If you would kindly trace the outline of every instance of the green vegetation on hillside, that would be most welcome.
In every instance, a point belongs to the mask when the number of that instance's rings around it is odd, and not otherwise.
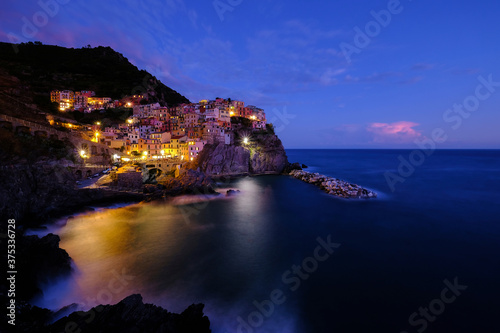
[[[19,79],[21,85],[20,89],[28,87],[34,104],[44,111],[49,111],[53,109],[50,100],[50,90],[90,90],[95,91],[97,96],[119,99],[125,96],[137,94],[145,94],[148,98],[148,102],[157,102],[171,106],[189,102],[185,97],[166,86],[145,70],[140,70],[132,64],[121,54],[108,47],[85,48],[75,49],[29,42],[16,45],[0,42],[0,67],[11,76]],[[17,47],[18,53],[14,52]]]

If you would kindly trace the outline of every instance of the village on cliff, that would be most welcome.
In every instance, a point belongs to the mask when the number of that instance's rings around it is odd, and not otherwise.
[[[83,125],[63,118],[51,117],[50,121],[51,125],[61,126],[74,132],[78,132],[91,141],[107,146],[112,151],[116,151],[115,158],[126,162],[130,161],[155,162],[167,160],[171,161],[168,167],[172,168],[181,163],[195,160],[206,144],[222,143],[229,145],[235,141],[233,130],[244,125],[254,131],[264,131],[273,126],[266,123],[266,116],[264,110],[254,106],[245,106],[244,102],[228,99],[202,100],[197,103],[181,104],[174,107],[162,106],[158,103],[148,105],[143,95],[136,95],[125,97],[120,100],[113,100],[107,97],[96,97],[94,91],[83,91],[75,92],[67,90],[60,91],[56,90],[51,92],[51,102],[58,103],[60,112],[77,112],[90,113],[105,109],[122,107],[132,109],[134,114],[124,119],[122,123],[105,127],[99,120],[91,125]],[[98,146],[81,147],[80,156],[84,161],[97,164],[100,153]]]

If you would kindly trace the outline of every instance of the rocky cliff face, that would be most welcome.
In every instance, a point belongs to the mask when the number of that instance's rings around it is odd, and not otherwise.
[[[271,134],[267,134],[261,136],[254,140],[251,139],[248,144],[238,144],[226,145],[222,144],[212,145],[206,145],[198,157],[198,162],[197,167],[208,175],[214,176],[218,175],[261,174],[280,174],[288,164],[288,160],[283,146],[280,139],[275,135]]]
[[[35,220],[42,221],[50,212],[66,203],[69,204],[68,200],[75,197],[74,180],[72,175],[66,168],[59,165],[55,162],[48,162],[46,163],[38,163],[34,165],[28,165],[24,164],[10,167],[5,166],[0,169],[0,209],[2,218],[21,220],[27,224],[36,224]]]

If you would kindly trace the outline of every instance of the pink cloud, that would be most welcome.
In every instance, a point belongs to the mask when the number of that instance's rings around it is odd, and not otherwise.
[[[367,131],[373,133],[373,142],[378,143],[406,143],[411,142],[422,135],[419,131],[413,129],[420,124],[416,123],[407,121],[398,121],[400,122],[388,123],[372,123],[367,127]]]

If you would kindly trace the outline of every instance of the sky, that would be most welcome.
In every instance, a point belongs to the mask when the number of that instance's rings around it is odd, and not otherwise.
[[[477,1],[375,0],[300,1],[296,0],[105,0],[25,0],[3,2],[0,14],[0,40],[7,42],[39,41],[43,43],[68,47],[109,46],[121,53],[140,69],[145,69],[193,102],[217,97],[230,98],[263,108],[286,148],[395,148],[416,149],[420,147],[500,149],[500,19],[500,2],[496,0]]]

